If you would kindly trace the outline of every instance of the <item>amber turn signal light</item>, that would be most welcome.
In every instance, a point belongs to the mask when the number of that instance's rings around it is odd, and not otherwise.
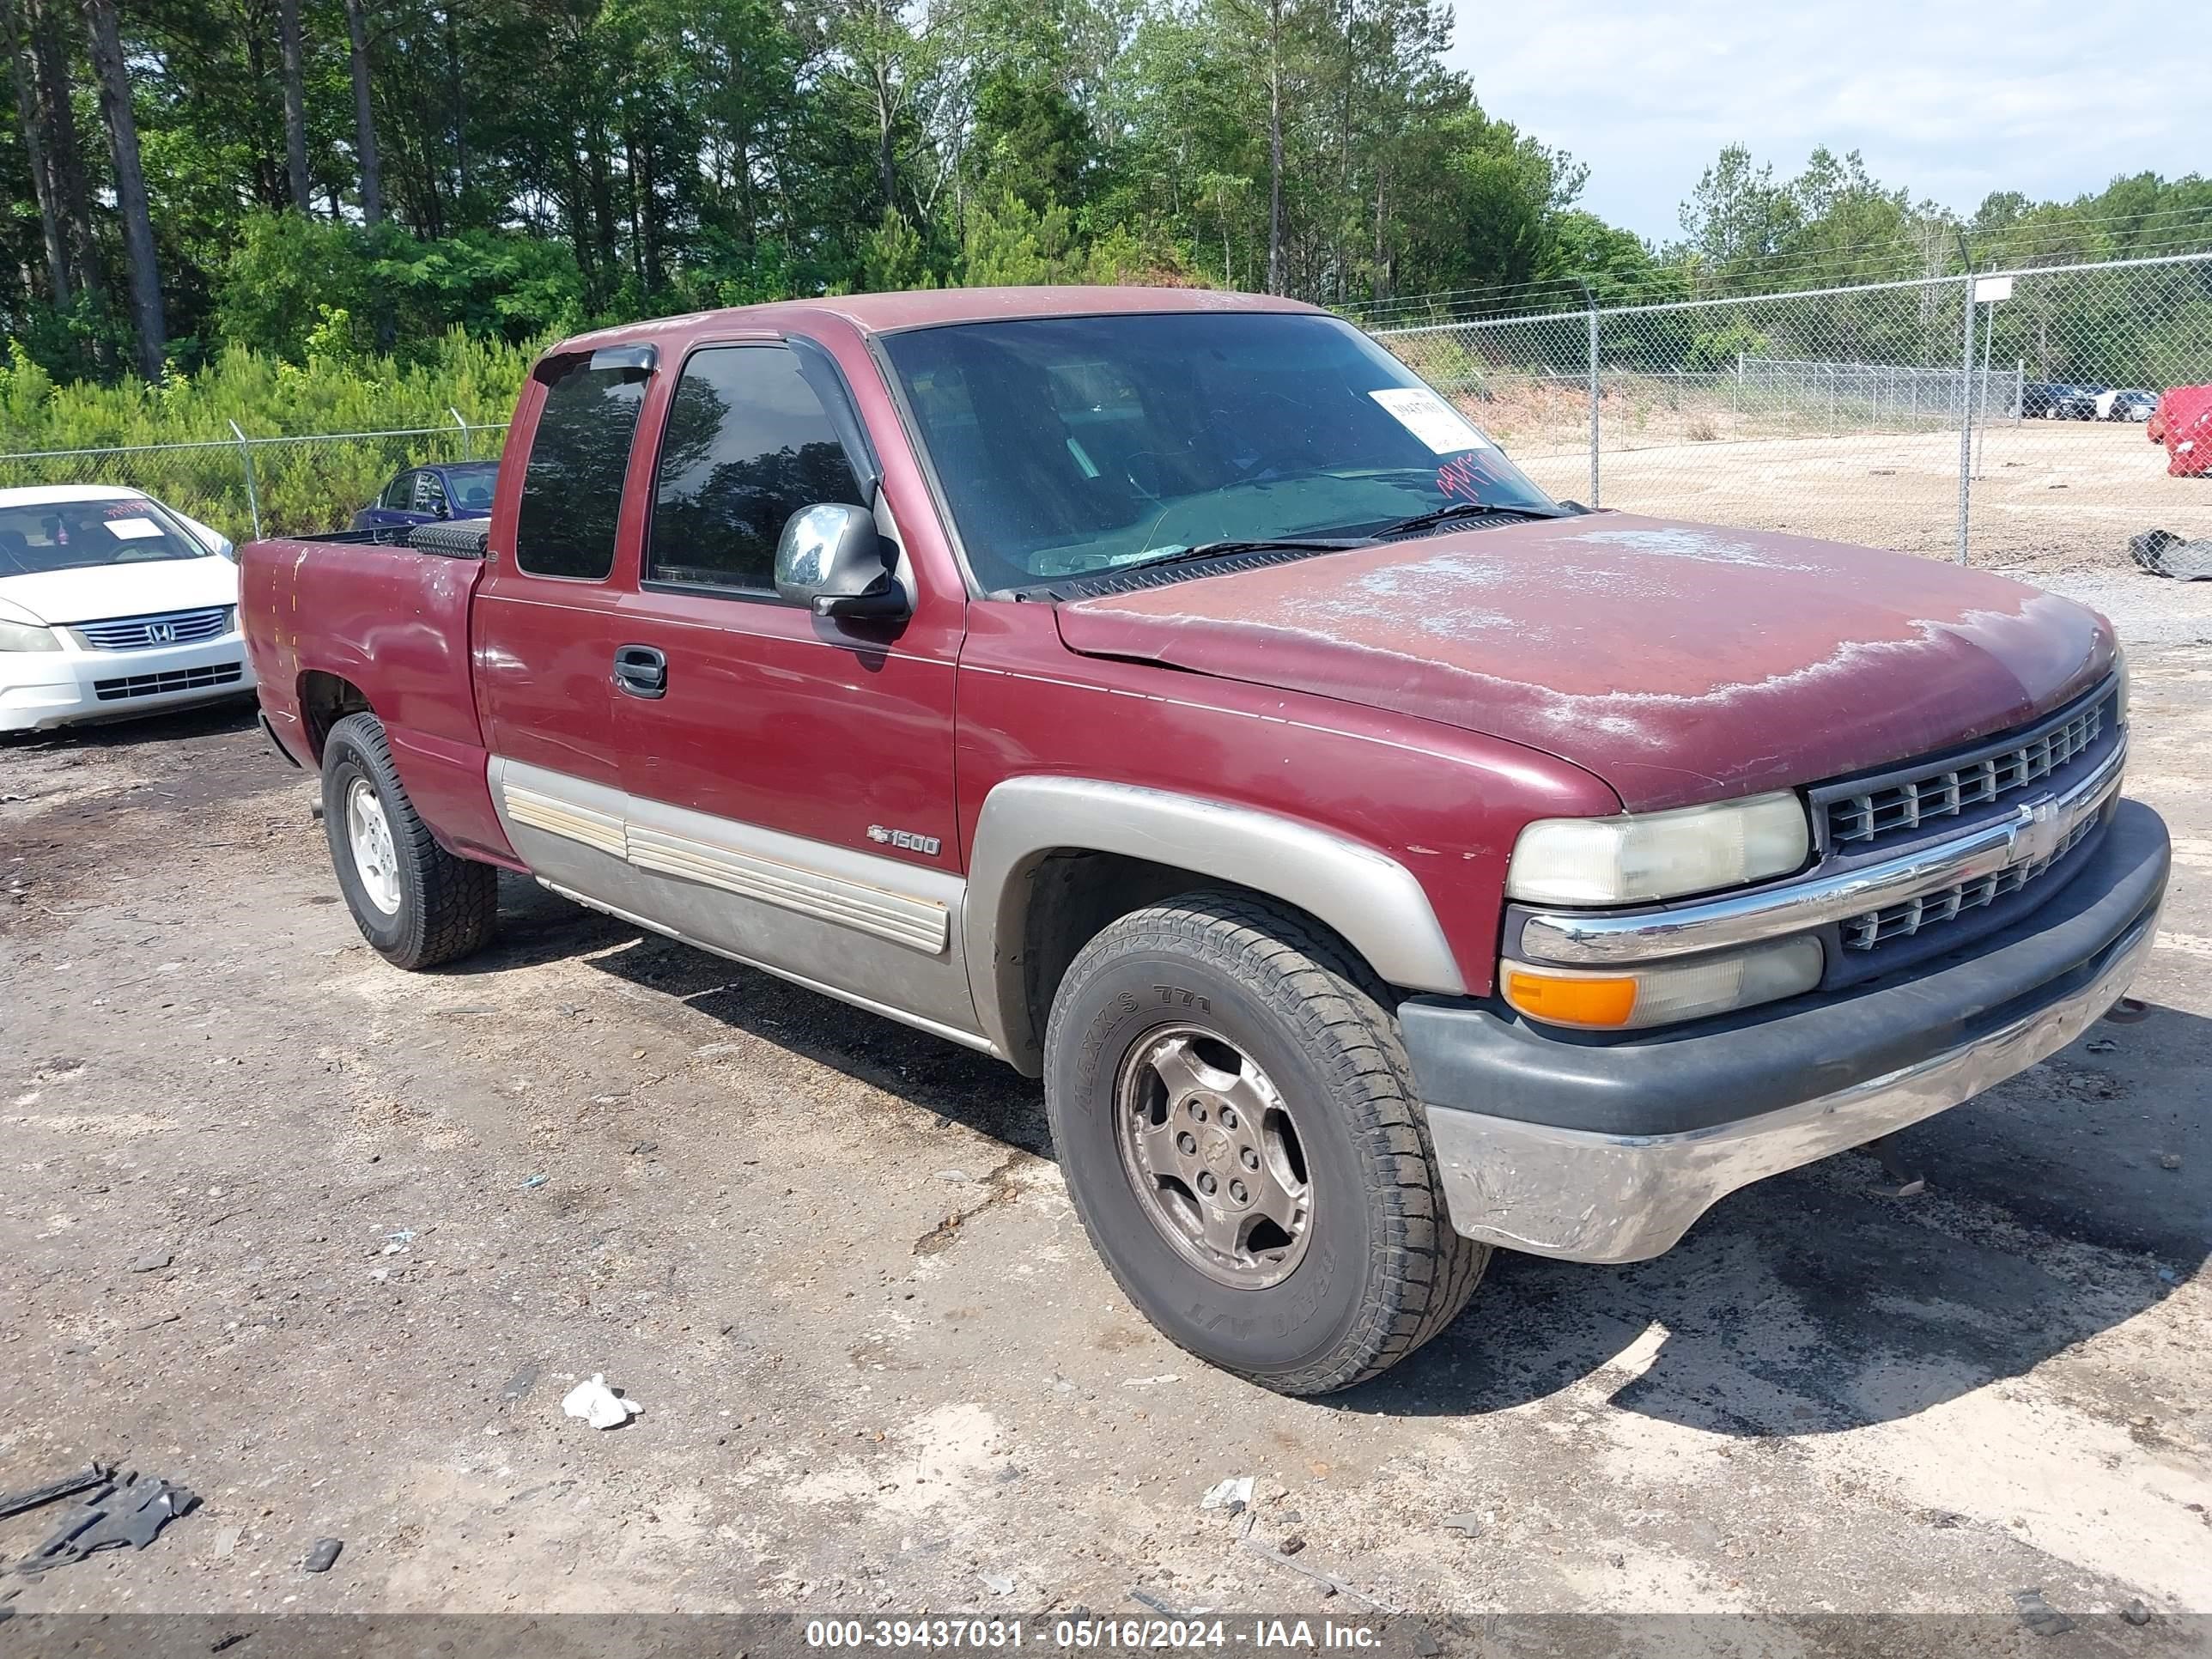
[[[1620,1029],[1627,1025],[1634,1011],[1638,988],[1637,980],[1628,976],[1612,977],[1553,975],[1516,966],[1505,974],[1505,996],[1510,1005],[1526,1016],[1554,1024],[1594,1029]]]

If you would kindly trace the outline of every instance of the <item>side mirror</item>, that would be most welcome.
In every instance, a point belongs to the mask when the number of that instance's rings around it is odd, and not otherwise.
[[[793,514],[782,531],[775,561],[775,586],[781,599],[806,605],[817,617],[873,620],[896,619],[910,615],[911,603],[893,576],[872,513],[848,503],[816,503]]]

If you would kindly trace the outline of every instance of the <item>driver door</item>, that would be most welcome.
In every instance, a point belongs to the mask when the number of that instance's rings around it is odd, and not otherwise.
[[[757,338],[700,345],[687,357],[668,403],[636,592],[623,597],[616,623],[630,668],[617,679],[616,721],[631,824],[631,858],[659,887],[654,915],[702,942],[804,981],[969,1030],[973,1009],[953,936],[962,886],[953,795],[953,696],[963,607],[930,607],[897,624],[838,622],[779,599],[774,586],[775,548],[791,514],[818,501],[874,506],[879,528],[896,543],[897,528],[867,485],[872,462],[849,453],[823,398],[843,394],[823,353],[810,365],[783,339]]]

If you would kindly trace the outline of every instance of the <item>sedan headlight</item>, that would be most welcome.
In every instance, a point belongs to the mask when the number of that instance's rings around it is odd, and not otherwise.
[[[54,631],[45,627],[0,620],[0,653],[50,653],[61,651],[63,646]]]
[[[1520,833],[1508,868],[1507,896],[1523,902],[1568,905],[1607,905],[1652,901],[1704,892],[1789,873],[1802,866],[1811,848],[1807,812],[1795,793],[1779,792],[1729,803],[1610,817],[1547,819],[1531,823]]]
[[[1650,965],[1632,971],[1589,972],[1538,968],[1509,960],[1501,965],[1500,984],[1506,1001],[1522,1014],[1540,1022],[1588,1030],[1637,1030],[1739,1010],[1808,991],[1819,984],[1825,969],[1825,951],[1818,939],[1804,936],[1735,951]]]

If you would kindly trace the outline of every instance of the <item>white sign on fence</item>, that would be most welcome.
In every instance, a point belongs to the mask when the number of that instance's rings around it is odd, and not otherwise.
[[[2014,278],[2010,276],[1978,277],[1974,282],[1973,296],[1976,303],[1993,303],[2009,299],[2014,292]]]

